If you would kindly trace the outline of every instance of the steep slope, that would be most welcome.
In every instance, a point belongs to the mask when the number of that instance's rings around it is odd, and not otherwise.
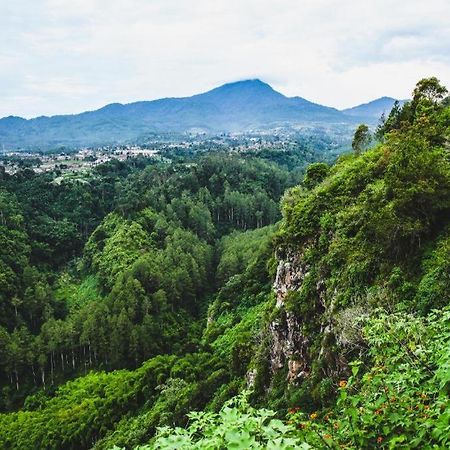
[[[0,120],[0,143],[7,147],[38,147],[43,149],[62,145],[71,146],[90,145],[127,142],[151,132],[175,132],[182,133],[192,131],[219,132],[240,131],[317,122],[324,123],[350,123],[354,120],[335,109],[312,103],[299,97],[289,98],[275,91],[267,84],[259,80],[247,80],[227,84],[205,93],[183,98],[167,98],[158,100],[137,102],[123,105],[118,103],[108,105],[98,110],[72,115],[40,117],[29,120],[13,117],[8,117]]]
[[[268,227],[230,233],[216,243],[217,268],[201,339],[192,342],[192,353],[156,356],[135,370],[93,373],[60,387],[55,394],[42,390],[27,398],[26,410],[0,415],[0,447],[110,450],[115,445],[128,449],[150,441],[144,449],[237,448],[371,449],[376,448],[448,448],[450,441],[450,333],[450,162],[447,155],[450,135],[450,109],[445,89],[431,79],[418,83],[411,102],[392,112],[385,124],[382,143],[362,154],[342,156],[332,168],[321,162],[309,166],[303,184],[287,191],[282,202],[283,221]],[[116,243],[140,257],[141,249],[133,249],[134,229],[124,241],[122,233],[112,240],[107,234],[113,232],[111,217],[91,237],[85,256],[104,279],[121,286],[117,311],[134,316],[145,296],[142,291],[133,301],[129,287],[114,269],[129,257]],[[210,217],[237,219],[236,212],[245,216],[251,202],[225,188],[223,213]],[[154,276],[163,265],[151,254],[146,265],[136,264],[128,276],[154,289]],[[140,217],[130,214],[158,240],[163,222],[152,214]],[[196,176],[221,189],[226,184],[208,171],[217,165],[212,160],[203,168],[195,167]],[[176,202],[182,195],[177,193],[166,212],[189,221],[185,213],[194,209],[191,202],[186,209]],[[184,234],[167,254],[172,257],[185,239]],[[92,339],[97,338],[100,321],[93,320]],[[241,176],[228,179],[245,188]],[[199,198],[209,202],[205,190],[198,190]],[[274,411],[249,407],[249,401]],[[256,175],[267,171],[261,166],[251,171]],[[264,187],[275,177],[267,172]],[[189,283],[177,283],[184,294]],[[190,175],[185,180],[197,191]],[[137,185],[147,187],[146,176]],[[166,287],[175,285],[169,275]],[[240,393],[231,404],[225,401]],[[235,175],[240,163],[229,172]],[[174,424],[188,427],[173,429]],[[147,246],[148,238],[139,240]]]
[[[447,283],[445,273],[448,262],[440,258],[448,247],[450,219],[450,168],[445,144],[449,135],[449,109],[437,100],[438,94],[427,87],[421,92],[417,86],[413,100],[395,113],[403,117],[395,121],[400,125],[385,136],[386,142],[368,151],[360,157],[348,156],[339,161],[324,180],[312,189],[296,188],[286,194],[283,205],[284,221],[277,252],[279,262],[275,284],[279,317],[271,325],[272,343],[271,356],[273,371],[288,364],[288,379],[312,380],[317,373],[314,365],[319,363],[321,372],[332,378],[342,376],[348,368],[346,359],[359,344],[349,337],[352,316],[367,314],[376,307],[423,313],[448,305],[450,298],[442,288]],[[438,265],[429,272],[433,261]],[[431,272],[437,277],[430,283]]]

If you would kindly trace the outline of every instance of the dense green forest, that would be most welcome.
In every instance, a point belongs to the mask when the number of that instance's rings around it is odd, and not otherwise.
[[[178,152],[163,159],[139,158],[99,165],[89,173],[59,182],[55,173],[36,174],[27,167],[11,176],[0,171],[0,449],[180,449],[265,448],[274,449],[447,448],[450,444],[450,102],[445,88],[434,78],[419,81],[409,102],[395,106],[373,134],[367,127],[358,127],[351,151],[330,164],[323,155],[299,151],[203,152],[181,156]]]

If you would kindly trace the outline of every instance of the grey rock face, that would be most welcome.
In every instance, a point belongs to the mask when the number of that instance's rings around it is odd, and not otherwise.
[[[287,381],[290,383],[302,380],[310,376],[312,359],[317,358],[323,360],[324,364],[322,369],[325,376],[335,377],[348,372],[348,365],[345,357],[346,351],[356,346],[347,344],[349,334],[356,341],[357,331],[348,332],[350,325],[346,322],[354,322],[350,311],[344,316],[345,331],[339,324],[342,313],[336,311],[336,291],[331,293],[327,291],[325,279],[319,279],[315,285],[316,298],[310,300],[317,303],[311,305],[317,329],[313,337],[307,330],[311,328],[306,321],[311,320],[289,310],[286,306],[287,294],[300,290],[311,269],[305,261],[304,255],[310,243],[305,243],[302,248],[278,249],[276,256],[279,262],[273,287],[276,297],[276,307],[279,311],[278,317],[269,324],[270,346],[270,366],[272,374],[287,365]],[[312,339],[319,340],[321,344],[316,350],[315,356],[311,354]],[[335,342],[339,350],[329,344]]]
[[[290,382],[309,376],[309,363],[308,350],[310,342],[307,336],[302,333],[302,327],[301,318],[297,317],[291,312],[285,310],[285,302],[287,294],[300,288],[309,270],[309,266],[302,261],[302,257],[300,252],[289,249],[282,255],[279,251],[276,257],[280,260],[277,269],[276,278],[273,287],[276,294],[276,307],[281,310],[279,318],[270,323],[269,328],[269,332],[271,336],[270,363],[272,373],[283,367],[287,361],[288,367],[288,381]]]

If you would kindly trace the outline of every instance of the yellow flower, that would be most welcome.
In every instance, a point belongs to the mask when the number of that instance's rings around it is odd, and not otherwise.
[[[345,388],[347,386],[347,382],[346,380],[343,380],[339,381],[339,387],[341,388]]]
[[[313,420],[317,418],[318,414],[316,413],[312,413],[310,416],[311,419]]]

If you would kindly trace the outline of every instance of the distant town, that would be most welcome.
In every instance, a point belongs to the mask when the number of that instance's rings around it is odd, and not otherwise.
[[[37,173],[59,170],[62,172],[79,171],[90,169],[98,165],[114,159],[119,160],[124,160],[138,156],[149,157],[155,157],[159,151],[135,146],[122,146],[113,148],[109,147],[104,147],[93,149],[81,149],[77,151],[56,153],[24,152],[15,151],[0,153],[0,166],[3,166],[6,173],[13,174],[20,170],[27,168],[33,169]]]
[[[58,171],[62,174],[87,171],[99,165],[112,160],[122,161],[133,158],[156,158],[162,161],[169,155],[182,155],[193,153],[225,150],[229,152],[243,153],[264,151],[268,149],[282,151],[302,149],[332,154],[338,151],[349,142],[346,135],[334,135],[327,138],[322,135],[320,140],[317,139],[318,133],[315,129],[309,136],[280,133],[276,134],[253,133],[243,134],[225,134],[214,136],[204,136],[200,135],[168,140],[149,140],[138,144],[110,145],[72,149],[63,147],[48,151],[7,149],[0,150],[0,170],[9,174],[14,174],[23,169],[31,169],[36,173]]]

